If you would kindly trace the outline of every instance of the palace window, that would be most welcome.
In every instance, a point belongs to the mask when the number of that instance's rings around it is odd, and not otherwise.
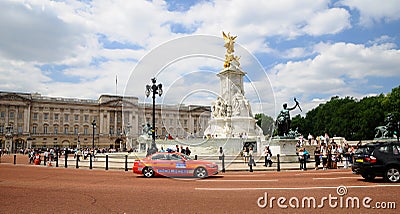
[[[18,126],[18,134],[22,134],[23,132],[23,127],[22,126]]]
[[[88,133],[88,127],[84,127],[84,135],[87,135]]]
[[[45,134],[49,133],[48,132],[48,126],[46,124],[43,128],[44,135]]]
[[[64,121],[67,122],[69,121],[69,116],[70,115],[66,114],[64,116]]]
[[[44,120],[48,120],[49,113],[44,113]]]
[[[59,120],[59,114],[54,114],[54,120]]]
[[[68,134],[69,132],[69,128],[70,127],[66,126],[64,128],[64,134]]]
[[[56,125],[54,128],[54,134],[58,134],[58,127]]]
[[[33,116],[33,120],[37,120],[38,118],[38,113],[34,113]]]
[[[33,126],[32,129],[32,134],[36,134],[37,130],[37,126]]]
[[[14,112],[12,110],[9,114],[9,118],[12,119],[14,119]]]

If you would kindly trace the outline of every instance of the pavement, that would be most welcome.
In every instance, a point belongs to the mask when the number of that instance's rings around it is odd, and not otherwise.
[[[50,213],[128,213],[265,213],[397,213],[399,198],[395,196],[400,189],[400,185],[385,183],[382,178],[371,182],[364,180],[361,176],[352,174],[351,170],[335,169],[323,171],[310,170],[306,171],[293,170],[281,172],[273,172],[259,171],[251,173],[246,171],[221,173],[205,179],[187,178],[172,178],[156,177],[149,180],[143,176],[120,170],[90,170],[82,167],[78,169],[53,168],[42,166],[26,165],[28,159],[18,156],[16,165],[5,163],[6,159],[12,160],[13,156],[3,157],[0,166],[0,214],[16,213],[21,214],[39,213],[43,214]],[[377,207],[378,203],[385,205],[384,210]],[[18,164],[21,160],[25,164]]]
[[[73,155],[69,155],[65,163],[65,156],[59,157],[58,166],[56,161],[52,161],[50,165],[41,161],[39,166],[46,167],[79,168],[87,169],[91,168],[101,170],[101,169],[108,170],[122,170],[129,171],[131,170],[135,159],[139,159],[144,157],[144,154],[130,153],[111,153],[107,154],[98,154],[91,164],[89,157],[86,159],[82,158],[77,162]],[[255,157],[256,165],[251,167],[251,170],[247,162],[246,164],[241,156],[227,156],[225,160],[225,171],[278,171],[278,164],[275,157],[273,157],[273,163],[271,167],[264,166],[263,157]],[[0,161],[1,164],[5,163],[12,164],[23,164],[29,164],[29,160],[27,155],[15,154],[5,155],[1,156]],[[286,161],[279,164],[280,171],[296,170],[300,170],[300,166],[299,162],[292,162]],[[222,164],[218,156],[198,156],[198,160],[205,160],[217,163],[219,167],[222,171]],[[314,160],[311,159],[307,164],[307,170],[315,170],[315,165]],[[340,169],[344,168],[344,164],[339,162],[337,168]],[[318,169],[322,169],[322,165],[320,165]],[[106,159],[108,159],[108,164],[106,164]],[[66,162],[67,167],[65,165]]]

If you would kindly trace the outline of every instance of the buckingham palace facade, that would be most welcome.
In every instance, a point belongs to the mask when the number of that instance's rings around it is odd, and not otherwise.
[[[36,93],[0,92],[0,146],[3,150],[14,151],[27,148],[59,147],[80,148],[88,147],[126,149],[134,149],[138,146],[137,141],[139,136],[143,134],[143,127],[152,122],[152,105],[147,103],[140,103],[137,97],[133,97],[109,95],[101,95],[97,100],[54,97],[43,96]],[[156,118],[155,130],[157,137],[163,139],[167,136],[175,138],[185,138],[189,136],[202,137],[211,115],[210,106],[188,105],[164,105],[160,104],[155,106]]]

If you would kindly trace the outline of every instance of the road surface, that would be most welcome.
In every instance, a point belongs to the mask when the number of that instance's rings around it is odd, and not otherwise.
[[[295,170],[283,172],[262,171],[252,172],[228,172],[204,179],[170,178],[157,177],[148,179],[139,175],[135,175],[130,171],[76,169],[72,168],[55,168],[22,164],[11,164],[3,162],[0,166],[0,213],[283,213],[348,213],[352,212],[385,213],[398,213],[400,200],[400,184],[394,184],[386,183],[381,179],[371,182],[364,181],[360,176],[352,174],[350,170],[313,170],[303,171]]]

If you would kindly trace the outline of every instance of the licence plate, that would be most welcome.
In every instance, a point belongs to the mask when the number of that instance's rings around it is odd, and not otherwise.
[[[356,162],[358,162],[362,163],[363,161],[363,159],[357,159]]]

